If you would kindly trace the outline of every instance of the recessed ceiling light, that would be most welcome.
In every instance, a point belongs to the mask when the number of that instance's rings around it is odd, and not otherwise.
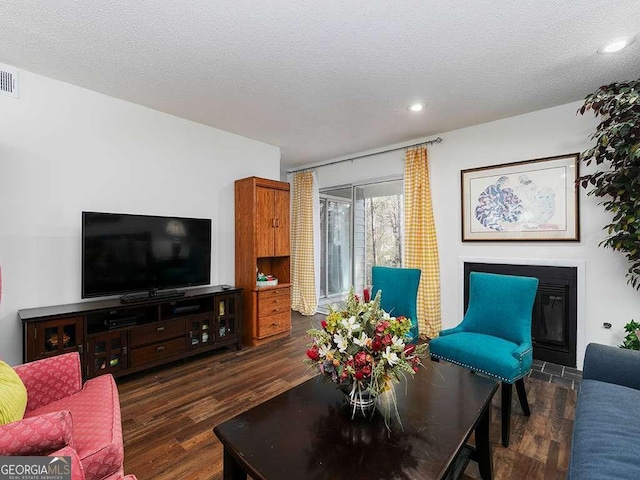
[[[601,47],[598,51],[598,53],[605,54],[611,53],[615,53],[620,51],[633,43],[635,39],[634,37],[630,37],[626,38],[620,39],[609,43]]]
[[[411,105],[409,108],[410,111],[415,112],[419,112],[423,110],[424,106],[425,105],[421,103],[418,103]]]

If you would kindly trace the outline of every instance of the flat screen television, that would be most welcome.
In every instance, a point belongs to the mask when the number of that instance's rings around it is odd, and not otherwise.
[[[211,219],[171,217],[95,212],[82,212],[82,298],[142,292],[148,292],[148,296],[154,296],[160,290],[210,284],[211,262]]]

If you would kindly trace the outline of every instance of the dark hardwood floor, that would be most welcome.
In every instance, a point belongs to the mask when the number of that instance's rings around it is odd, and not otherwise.
[[[156,479],[222,479],[222,447],[213,433],[214,426],[314,376],[302,362],[308,341],[304,334],[314,320],[319,321],[323,316],[307,317],[292,313],[293,331],[291,337],[258,347],[245,348],[239,352],[232,348],[118,379],[122,416],[125,451],[125,472],[136,474],[139,480]],[[500,442],[500,392],[494,397],[491,428],[495,479],[566,479],[577,391],[526,377],[526,384],[531,411],[529,418],[523,416],[516,395],[514,399],[510,448],[504,449]],[[467,468],[463,477],[467,480],[480,477],[473,461]]]

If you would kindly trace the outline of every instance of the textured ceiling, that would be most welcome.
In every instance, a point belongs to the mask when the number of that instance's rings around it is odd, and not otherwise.
[[[0,0],[0,62],[281,147],[283,167],[294,167],[578,100],[602,84],[640,78],[640,39],[622,53],[606,56],[595,53],[602,44],[618,37],[640,35],[640,4],[639,0],[469,0],[446,1],[425,0],[276,0],[268,1],[157,0]],[[422,114],[411,114],[405,107],[420,100],[429,105]]]

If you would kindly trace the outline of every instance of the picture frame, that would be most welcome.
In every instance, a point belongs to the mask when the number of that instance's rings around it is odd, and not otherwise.
[[[462,241],[580,241],[579,216],[579,201],[577,180],[579,175],[579,153],[557,156],[461,170],[461,183]]]

